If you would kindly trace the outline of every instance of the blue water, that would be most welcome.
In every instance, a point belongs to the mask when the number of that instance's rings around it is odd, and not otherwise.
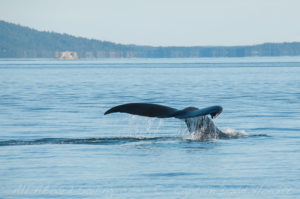
[[[4,59],[0,60],[0,198],[169,198],[297,198],[300,194],[300,57],[295,57],[269,58],[165,59],[115,59],[62,61],[43,59]],[[224,110],[215,120],[217,127],[227,132],[243,132],[245,136],[238,138],[202,142],[185,139],[188,135],[184,122],[174,119],[154,119],[118,113],[104,116],[104,112],[113,106],[130,102],[158,103],[180,109],[189,106],[202,108],[213,105],[222,105]]]

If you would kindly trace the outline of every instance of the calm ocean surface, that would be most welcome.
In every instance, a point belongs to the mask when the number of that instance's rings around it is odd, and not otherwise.
[[[63,61],[43,59],[0,59],[0,198],[166,198],[296,198],[300,196],[300,57],[273,58],[225,58],[193,59],[118,59]],[[177,108],[192,106],[202,108],[213,105],[223,105],[223,113],[214,121],[220,129],[228,132],[245,131],[248,136],[238,138],[201,142],[185,139],[188,134],[184,122],[174,119],[152,119],[124,114],[102,115],[105,111],[113,106],[131,102],[157,103]]]

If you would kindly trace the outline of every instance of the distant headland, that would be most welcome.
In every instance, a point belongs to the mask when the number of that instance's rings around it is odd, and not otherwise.
[[[83,58],[186,58],[209,57],[237,57],[260,56],[300,56],[300,42],[278,43],[266,43],[257,45],[245,46],[202,46],[182,47],[178,46],[162,47],[117,44],[112,42],[103,41],[72,36],[72,35],[44,31],[40,31],[0,20],[0,58],[48,58],[77,59],[78,57]]]

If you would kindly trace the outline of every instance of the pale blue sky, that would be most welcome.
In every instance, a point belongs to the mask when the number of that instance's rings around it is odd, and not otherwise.
[[[80,36],[126,44],[174,46],[175,45],[185,46],[206,45],[244,45],[268,42],[300,41],[300,0],[80,0],[0,0],[0,19],[31,27],[40,30],[45,30],[71,34],[76,36]]]

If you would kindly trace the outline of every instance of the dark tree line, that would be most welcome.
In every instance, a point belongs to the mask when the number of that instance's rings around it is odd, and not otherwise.
[[[134,57],[157,58],[203,57],[234,57],[257,56],[293,56],[300,55],[300,42],[280,43],[266,43],[258,45],[248,46],[237,46],[227,47],[217,46],[211,47],[207,46],[184,47],[156,47],[148,46],[126,45],[117,44],[112,42],[101,41],[52,32],[40,31],[3,21],[0,20],[0,58],[51,58],[56,57],[58,52],[67,51],[76,51],[81,58],[90,58],[95,57],[99,58],[104,57]]]

